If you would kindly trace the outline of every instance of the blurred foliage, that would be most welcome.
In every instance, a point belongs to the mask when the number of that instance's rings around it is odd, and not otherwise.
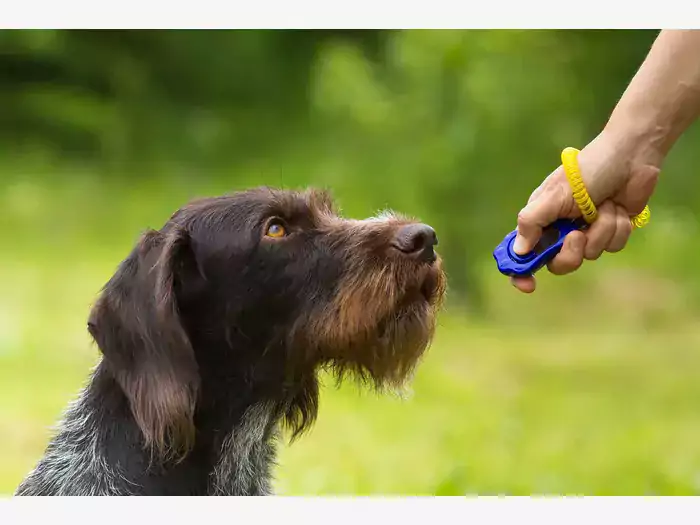
[[[52,425],[96,358],[83,327],[90,303],[143,228],[160,226],[187,199],[261,184],[290,187],[323,186],[333,190],[345,214],[363,218],[387,207],[421,218],[436,228],[449,275],[450,303],[435,346],[416,380],[416,400],[397,408],[391,400],[358,400],[357,393],[326,393],[318,430],[283,454],[280,488],[293,493],[356,492],[450,493],[481,492],[691,493],[697,491],[700,468],[699,427],[694,412],[700,393],[695,376],[700,287],[694,259],[700,191],[693,167],[700,163],[699,128],[694,125],[671,153],[652,203],[653,225],[636,233],[623,253],[608,256],[561,280],[545,274],[535,296],[517,295],[495,270],[490,252],[510,229],[531,191],[557,166],[564,146],[583,147],[600,129],[655,38],[656,31],[327,31],[0,31],[0,219],[5,257],[0,258],[0,490],[9,493],[38,457]],[[581,304],[592,304],[582,322]]]
[[[582,146],[599,130],[657,33],[646,31],[177,31],[6,31],[0,34],[0,133],[7,156],[41,156],[51,163],[82,162],[98,177],[143,178],[156,173],[188,173],[200,180],[224,177],[233,184],[265,183],[270,171],[279,174],[276,182],[290,186],[313,184],[329,186],[345,199],[347,209],[360,212],[388,206],[419,215],[437,227],[450,274],[453,297],[468,297],[478,310],[481,296],[475,272],[470,270],[477,257],[513,226],[513,218],[531,190],[557,164],[559,151],[566,145]],[[686,196],[687,177],[675,177],[670,189]]]

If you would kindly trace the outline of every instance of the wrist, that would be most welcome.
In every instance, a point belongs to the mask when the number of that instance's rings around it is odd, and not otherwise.
[[[668,126],[658,124],[650,119],[646,120],[642,118],[619,120],[613,115],[601,134],[605,136],[607,141],[615,148],[617,155],[627,163],[630,168],[642,166],[651,166],[660,170],[670,148],[672,128]]]

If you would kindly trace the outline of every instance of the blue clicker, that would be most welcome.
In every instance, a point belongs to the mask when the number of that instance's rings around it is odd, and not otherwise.
[[[493,253],[499,270],[502,274],[509,276],[525,276],[532,275],[539,270],[558,254],[562,247],[566,234],[584,228],[588,225],[581,219],[574,220],[566,219],[560,219],[545,228],[539,242],[531,252],[522,256],[517,254],[512,250],[517,231],[511,231],[496,248]]]

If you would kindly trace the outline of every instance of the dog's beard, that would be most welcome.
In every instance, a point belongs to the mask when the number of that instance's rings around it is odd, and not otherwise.
[[[373,272],[361,267],[346,276],[331,303],[317,308],[307,320],[305,331],[306,347],[319,365],[333,374],[339,382],[349,376],[362,383],[383,391],[391,391],[400,394],[411,380],[416,367],[430,344],[434,334],[437,314],[441,306],[445,291],[445,277],[439,260],[434,266],[390,263]]]
[[[374,329],[358,335],[346,346],[338,356],[328,360],[326,366],[336,377],[339,382],[349,375],[363,384],[368,384],[379,390],[400,393],[412,379],[415,369],[432,340],[435,324],[435,317],[431,308],[424,304],[414,302],[399,309],[379,321]]]

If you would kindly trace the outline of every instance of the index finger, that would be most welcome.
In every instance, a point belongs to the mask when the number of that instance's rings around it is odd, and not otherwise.
[[[543,229],[558,219],[568,216],[571,212],[571,191],[567,181],[556,177],[552,177],[552,182],[541,189],[540,193],[523,208],[518,215],[517,232],[513,247],[516,254],[523,255],[531,251],[540,239]]]

